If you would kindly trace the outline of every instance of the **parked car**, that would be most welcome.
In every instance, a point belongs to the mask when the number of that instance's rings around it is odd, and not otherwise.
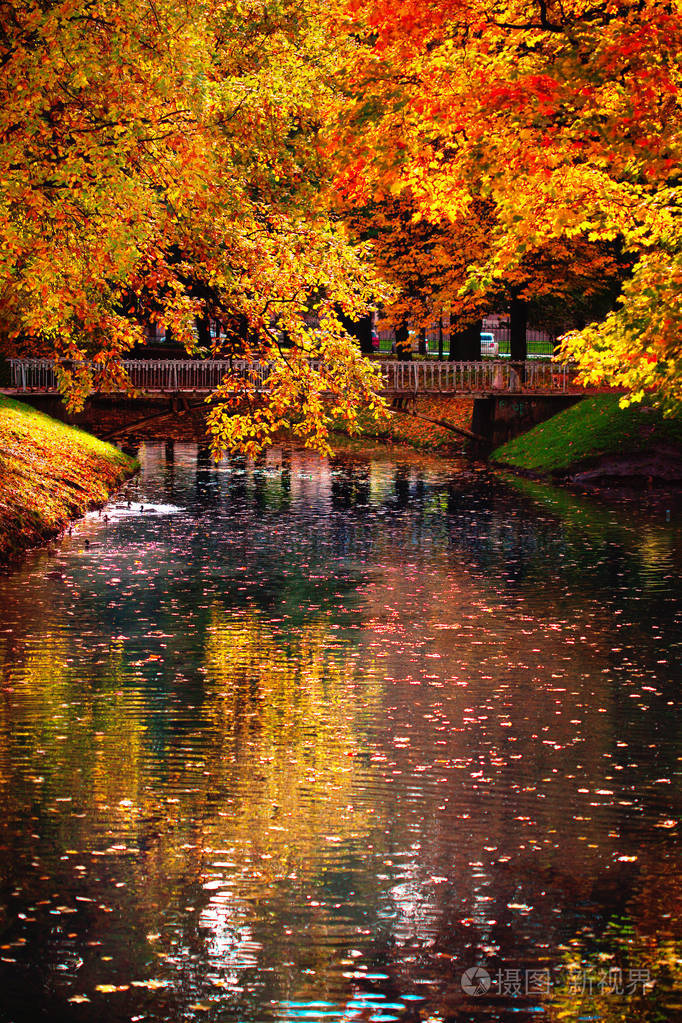
[[[492,332],[481,332],[480,336],[481,342],[481,355],[496,357],[499,355],[499,346]]]

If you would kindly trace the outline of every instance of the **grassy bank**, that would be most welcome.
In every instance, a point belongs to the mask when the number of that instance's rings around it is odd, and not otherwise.
[[[83,514],[87,509],[104,502],[112,490],[135,469],[136,463],[117,449],[86,433],[68,426],[16,401],[0,397],[0,563],[8,561],[14,554],[38,544],[62,530],[70,520]]]
[[[610,465],[612,476],[619,465],[624,475],[637,475],[637,467],[655,455],[664,463],[667,453],[673,458],[676,451],[682,452],[682,418],[665,419],[659,411],[640,405],[632,405],[625,409],[620,409],[618,396],[603,395],[585,399],[498,448],[490,458],[493,462],[544,475],[566,475],[603,464],[606,470]]]

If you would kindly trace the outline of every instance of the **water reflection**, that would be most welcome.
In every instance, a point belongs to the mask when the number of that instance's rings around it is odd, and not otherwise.
[[[679,854],[679,594],[680,534],[676,523],[631,517],[531,484],[507,485],[465,465],[355,453],[325,461],[298,451],[274,450],[256,466],[242,461],[214,465],[203,450],[177,443],[144,447],[142,475],[103,517],[91,516],[63,543],[0,581],[1,630],[0,779],[3,800],[1,925],[2,1019],[404,1020],[557,1018],[674,1019],[680,956]],[[575,974],[598,977],[603,968],[647,971],[657,985],[620,998],[616,990],[576,990]],[[492,986],[480,997],[462,990],[462,971],[477,964],[488,970]],[[552,987],[544,993],[524,989],[528,970],[550,971]],[[517,972],[521,989],[502,984]]]

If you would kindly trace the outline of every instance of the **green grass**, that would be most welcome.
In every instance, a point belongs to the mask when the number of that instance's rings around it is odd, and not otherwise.
[[[581,463],[595,462],[606,456],[620,456],[661,446],[670,446],[682,449],[682,418],[666,418],[657,410],[641,405],[632,405],[625,409],[620,409],[618,396],[603,395],[585,399],[495,450],[490,460],[518,468],[543,473],[560,472]]]
[[[528,340],[528,353],[529,357],[539,356],[549,358],[553,353],[553,343],[550,341]],[[508,357],[510,353],[510,340],[499,340],[499,357]],[[379,350],[381,354],[392,354],[392,340],[380,339]],[[428,358],[437,358],[438,352],[438,341],[428,340]],[[449,359],[449,342],[444,341],[443,352],[444,359]]]
[[[82,431],[64,424],[17,401],[0,397],[0,563],[6,561],[16,553],[38,544],[62,530],[70,520],[83,514],[89,509],[105,502],[112,490],[135,471],[137,463],[116,448]]]

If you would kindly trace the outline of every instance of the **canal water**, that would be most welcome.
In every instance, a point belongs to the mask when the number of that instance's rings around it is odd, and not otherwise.
[[[28,1021],[347,1021],[672,1020],[681,1018],[682,930],[679,835],[682,751],[680,724],[682,538],[677,509],[600,504],[533,483],[498,480],[475,466],[394,453],[350,451],[331,459],[278,448],[259,466],[236,461],[216,465],[194,445],[148,443],[141,448],[142,473],[105,511],[74,526],[73,534],[0,579],[0,1021]]]

